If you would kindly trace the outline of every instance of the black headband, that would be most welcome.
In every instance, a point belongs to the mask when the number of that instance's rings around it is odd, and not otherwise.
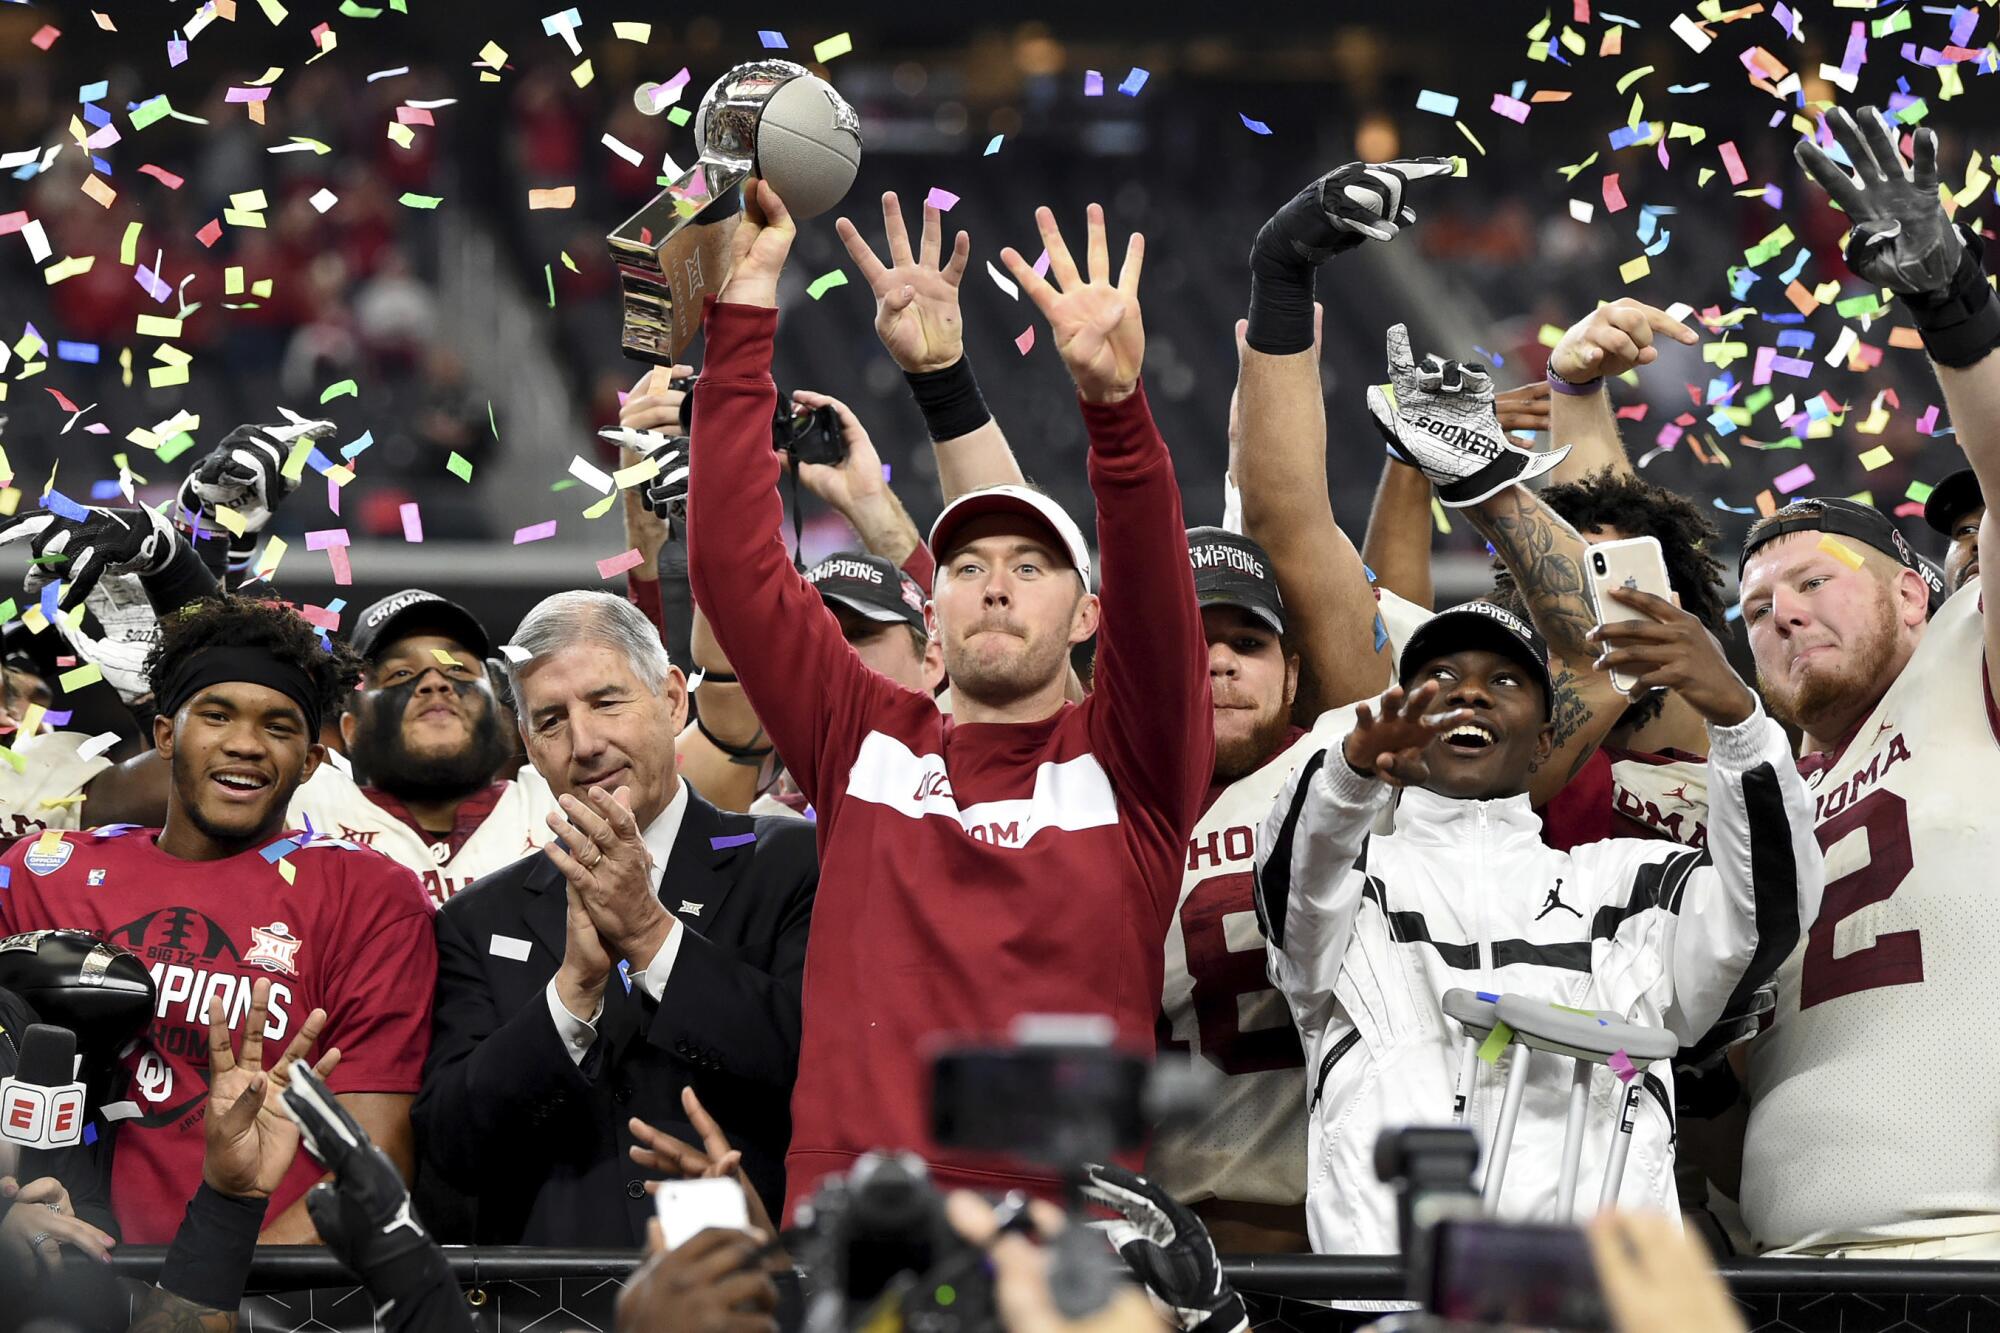
[[[316,741],[321,728],[322,716],[318,693],[308,672],[280,661],[265,649],[219,646],[202,649],[177,664],[169,674],[159,698],[160,710],[171,718],[192,695],[213,684],[228,682],[242,682],[264,686],[283,694],[297,704],[305,717],[309,741]]]

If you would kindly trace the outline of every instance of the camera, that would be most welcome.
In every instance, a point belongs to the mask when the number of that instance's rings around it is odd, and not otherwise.
[[[1108,1027],[1090,1019],[1030,1018],[1018,1023],[1013,1046],[957,1046],[938,1052],[932,1063],[931,1136],[940,1148],[1025,1160],[1068,1181],[1072,1215],[1080,1211],[1078,1188],[1086,1165],[1138,1148],[1158,1114],[1183,1114],[1208,1092],[1207,1082],[1110,1044]],[[910,1153],[864,1154],[846,1176],[825,1180],[805,1206],[794,1247],[809,1278],[806,1327],[810,1333],[836,1333],[865,1328],[871,1333],[988,1333],[999,1328],[984,1252],[965,1243],[945,1219],[942,1197],[921,1159]],[[1120,1268],[1095,1230],[1075,1224],[1054,1243],[1050,1286],[1059,1308],[1072,1319],[1089,1315],[1110,1298]],[[1025,1198],[1014,1193],[998,1206],[1000,1227],[1034,1235]]]
[[[1607,573],[1607,562],[1605,556],[1600,552],[1593,551],[1592,556],[1593,569],[1600,575]]]
[[[1600,1333],[1609,1327],[1593,1259],[1582,1231],[1573,1227],[1502,1222],[1482,1214],[1480,1195],[1472,1182],[1480,1151],[1472,1131],[1460,1126],[1416,1126],[1382,1133],[1375,1146],[1376,1173],[1397,1193],[1400,1249],[1407,1259],[1409,1296],[1422,1304],[1426,1317],[1393,1323],[1399,1329],[1430,1329],[1441,1318],[1451,1327],[1523,1326]]]
[[[773,449],[790,454],[798,463],[837,466],[846,461],[848,450],[838,416],[830,406],[795,408],[781,392],[773,421]],[[684,376],[671,379],[670,387],[685,394],[681,408],[681,425],[691,432],[694,400],[692,394],[699,376]]]

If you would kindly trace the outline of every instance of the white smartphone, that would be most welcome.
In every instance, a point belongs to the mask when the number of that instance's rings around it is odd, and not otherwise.
[[[656,1210],[667,1250],[675,1249],[706,1229],[717,1228],[751,1231],[747,1205],[741,1186],[734,1178],[721,1177],[661,1181],[655,1193]]]
[[[1587,581],[1599,625],[1647,618],[1644,613],[1607,596],[1609,589],[1624,588],[1649,593],[1671,602],[1674,598],[1660,543],[1650,535],[1590,544],[1586,556]],[[1637,677],[1614,668],[1609,676],[1615,689],[1628,694],[1637,684]]]

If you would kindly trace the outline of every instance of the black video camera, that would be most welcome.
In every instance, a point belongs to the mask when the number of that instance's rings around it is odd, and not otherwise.
[[[905,1154],[866,1154],[846,1176],[825,1181],[809,1202],[795,1249],[811,1278],[807,1333],[839,1333],[864,1327],[872,1333],[995,1333],[999,1327],[985,1254],[962,1240],[945,1219],[943,1201],[920,1158]],[[932,1137],[942,1148],[1020,1158],[1076,1182],[1084,1166],[1142,1146],[1150,1118],[1148,1110],[1162,1101],[1149,1060],[1043,1019],[1042,1036],[1008,1047],[970,1047],[945,1050],[933,1062]],[[1073,1225],[1057,1240],[1051,1290],[1066,1314],[1082,1318],[1107,1299],[1120,1267],[1092,1229]],[[1034,1236],[1025,1197],[1010,1194],[999,1206],[1000,1225]]]
[[[846,461],[848,450],[838,416],[830,406],[807,409],[795,407],[781,392],[774,415],[773,426],[773,449],[792,455],[799,463],[837,466]],[[699,377],[675,377],[669,387],[690,395],[682,401],[681,423],[691,433],[694,401],[692,393]]]

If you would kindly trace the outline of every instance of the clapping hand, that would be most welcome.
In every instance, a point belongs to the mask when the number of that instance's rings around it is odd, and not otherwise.
[[[267,1072],[261,1060],[272,983],[261,979],[254,984],[240,1051],[234,1051],[221,997],[213,996],[208,1003],[210,1084],[205,1123],[204,1183],[221,1195],[242,1198],[269,1198],[291,1167],[300,1143],[299,1127],[284,1113],[274,1094],[288,1086],[293,1065],[305,1060],[328,1020],[324,1009],[313,1009],[279,1059]],[[331,1073],[341,1056],[335,1048],[326,1052],[312,1068],[322,1078]]]
[[[1084,401],[1114,404],[1136,390],[1144,355],[1144,336],[1137,290],[1144,256],[1144,237],[1136,232],[1130,237],[1116,285],[1112,284],[1102,206],[1092,202],[1087,209],[1087,275],[1079,272],[1049,208],[1037,208],[1036,217],[1050,260],[1054,284],[1040,276],[1015,248],[1003,248],[1001,259],[1049,323],[1058,350]]]
[[[1436,681],[1426,681],[1407,693],[1401,685],[1390,687],[1372,711],[1366,702],[1357,705],[1355,725],[1341,747],[1349,767],[1394,786],[1421,786],[1431,776],[1423,752],[1436,737],[1473,717],[1472,710],[1463,708],[1437,713],[1425,712],[1436,700],[1440,688]]]
[[[883,224],[890,262],[886,267],[847,217],[836,219],[836,230],[877,301],[875,327],[882,344],[901,369],[910,374],[940,370],[955,364],[963,354],[963,331],[958,293],[969,254],[969,237],[965,231],[957,232],[948,262],[942,262],[941,212],[927,202],[924,206],[919,249],[913,254],[896,193],[887,191],[882,198]]]

